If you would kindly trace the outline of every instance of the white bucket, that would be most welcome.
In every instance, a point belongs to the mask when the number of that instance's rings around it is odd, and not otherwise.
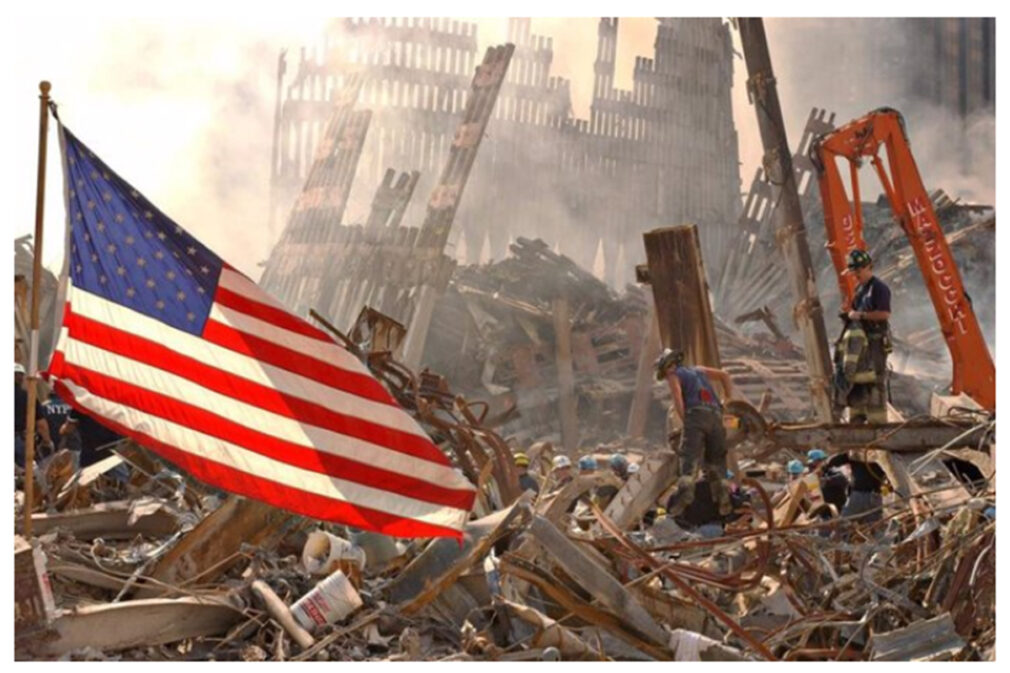
[[[317,584],[313,589],[291,606],[291,611],[300,625],[311,632],[320,626],[341,620],[363,605],[359,595],[343,572],[339,570]]]
[[[310,574],[317,575],[329,575],[343,566],[342,562],[355,566],[359,573],[366,565],[366,553],[362,548],[348,541],[324,531],[317,530],[309,534],[308,538],[303,548],[302,559],[303,565]]]

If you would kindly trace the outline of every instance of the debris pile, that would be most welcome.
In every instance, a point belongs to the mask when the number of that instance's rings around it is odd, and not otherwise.
[[[115,443],[102,461],[81,469],[63,469],[59,453],[42,464],[31,543],[16,541],[16,643],[18,658],[80,660],[797,660],[992,659],[995,643],[994,420],[957,400],[937,400],[933,419],[862,430],[879,438],[853,437],[852,445],[883,447],[852,452],[881,466],[891,487],[876,523],[840,518],[809,475],[788,482],[782,463],[826,432],[845,450],[843,433],[854,428],[769,425],[761,435],[734,439],[760,446],[743,454],[732,488],[738,496],[734,513],[712,529],[661,513],[676,460],[669,451],[626,451],[636,470],[623,479],[606,469],[559,483],[549,469],[556,448],[546,441],[523,447],[540,492],[521,491],[511,450],[493,428],[487,405],[469,402],[430,371],[415,375],[383,350],[346,340],[481,491],[462,539],[400,540],[302,518],[261,504],[209,490],[128,441]],[[18,489],[15,516],[20,521],[24,494]],[[922,447],[923,437],[941,438],[944,444]]]

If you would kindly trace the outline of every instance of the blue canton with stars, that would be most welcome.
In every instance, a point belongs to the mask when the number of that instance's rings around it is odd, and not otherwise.
[[[70,275],[74,286],[159,320],[171,326],[197,335],[201,334],[210,312],[223,261],[170,219],[110,169],[64,127],[65,168],[68,179],[68,210],[70,221]]]

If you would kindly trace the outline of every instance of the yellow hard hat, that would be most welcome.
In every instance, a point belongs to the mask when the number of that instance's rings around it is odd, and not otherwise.
[[[516,467],[517,466],[529,466],[530,460],[528,456],[524,453],[517,453],[514,457]]]
[[[667,513],[666,509],[662,507],[657,507],[656,512],[656,518],[665,517]]]

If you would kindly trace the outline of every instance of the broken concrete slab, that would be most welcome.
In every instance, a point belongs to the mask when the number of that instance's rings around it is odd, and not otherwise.
[[[477,520],[469,522],[463,530],[462,542],[449,538],[437,538],[403,570],[388,587],[388,597],[406,614],[413,614],[437,597],[440,591],[454,582],[464,572],[487,553],[493,543],[509,529],[510,525],[524,517],[529,507],[529,495],[525,494],[509,507]]]
[[[175,599],[148,599],[109,604],[80,606],[58,617],[52,626],[56,638],[40,643],[40,655],[56,657],[87,647],[109,652],[140,646],[149,646],[180,641],[184,639],[223,633],[242,617],[242,611],[225,598],[186,597]]]
[[[620,583],[615,580],[609,572],[581,550],[549,521],[539,516],[534,516],[528,530],[543,547],[547,554],[583,587],[636,630],[657,644],[664,645],[668,638],[665,631]]]
[[[206,517],[161,558],[150,574],[154,579],[166,584],[176,585],[195,580],[209,581],[227,569],[227,564],[236,560],[235,556],[243,544],[255,545],[265,548],[272,546],[279,538],[294,515],[260,502],[230,495],[219,508]],[[164,591],[161,587],[140,585],[136,597],[141,598],[160,595]]]
[[[161,537],[175,533],[181,525],[171,502],[151,498],[142,498],[137,500],[100,503],[87,509],[53,513],[32,514],[32,527],[35,535],[43,535],[57,529],[62,529],[83,540],[101,537],[105,539],[129,539],[139,535]]]
[[[871,660],[876,661],[939,661],[948,660],[962,650],[967,644],[957,633],[949,611],[936,617],[918,621],[904,628],[884,633],[874,633],[870,640]]]

